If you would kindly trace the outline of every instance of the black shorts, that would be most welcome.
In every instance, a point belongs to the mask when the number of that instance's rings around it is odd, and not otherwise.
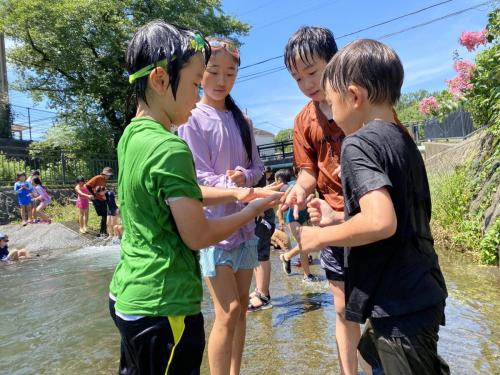
[[[107,211],[107,215],[110,216],[116,216],[117,214],[118,207],[113,208],[109,208],[108,206]]]
[[[205,344],[204,322],[202,313],[183,317],[184,331],[172,327],[168,317],[146,317],[133,321],[125,321],[116,315],[116,324],[120,332],[124,349],[129,375],[199,375]],[[174,329],[180,337],[176,345],[174,338]]]
[[[320,259],[321,267],[325,270],[326,278],[332,281],[345,281],[344,253],[344,247],[328,247],[320,251]]]
[[[366,325],[358,346],[359,351],[363,358],[371,365],[374,370],[374,374],[382,370],[385,375],[419,375],[423,374],[444,375],[450,375],[449,365],[437,354],[438,331],[439,326],[423,329],[418,334],[409,336],[405,335],[401,335],[394,337],[382,334],[374,329],[370,321]]]
[[[274,223],[270,224],[272,229],[269,229],[263,222],[259,222],[256,224],[255,235],[259,238],[257,248],[258,252],[258,261],[261,262],[268,261],[270,257],[271,238],[274,232],[275,228]]]

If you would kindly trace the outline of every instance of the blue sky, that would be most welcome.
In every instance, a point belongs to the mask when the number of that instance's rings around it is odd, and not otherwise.
[[[325,0],[259,0],[253,1],[223,0],[224,11],[252,25],[251,32],[240,40],[244,43],[241,50],[242,67],[269,58],[281,55],[288,38],[299,26],[310,25],[329,27],[337,37],[423,8],[439,2],[439,0],[411,1]],[[381,40],[393,47],[402,59],[405,70],[405,80],[403,91],[407,92],[422,89],[431,91],[446,88],[445,80],[455,76],[452,66],[453,51],[458,50],[461,57],[473,59],[474,55],[469,53],[457,43],[461,31],[478,31],[486,25],[488,12],[491,6],[485,6],[418,28],[389,37]],[[247,110],[256,127],[275,133],[281,129],[293,127],[293,118],[307,101],[285,69],[275,73],[236,83],[232,93],[239,105]],[[455,0],[417,14],[338,40],[339,48],[358,38],[377,38],[482,3],[486,0]],[[283,66],[282,58],[257,66],[240,70],[239,75],[244,76]],[[25,106],[33,104],[26,94],[11,92],[11,103]],[[36,108],[45,109],[47,103],[40,103]],[[41,120],[45,115],[39,111],[37,115]],[[8,79],[15,79],[11,71]]]

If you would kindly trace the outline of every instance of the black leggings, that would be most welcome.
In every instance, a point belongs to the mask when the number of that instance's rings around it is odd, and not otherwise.
[[[121,375],[128,375],[131,373],[127,370],[127,366],[125,352],[124,346],[122,341],[120,344],[120,356],[119,369],[118,374]],[[115,302],[113,299],[109,298],[109,311],[112,319],[118,329],[118,327],[116,324],[116,316],[115,307],[114,309]]]

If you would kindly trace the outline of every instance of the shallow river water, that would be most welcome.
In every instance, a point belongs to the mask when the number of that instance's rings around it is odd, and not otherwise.
[[[28,260],[19,264],[0,265],[0,375],[62,374],[116,374],[118,362],[119,336],[108,314],[107,305],[108,284],[119,257],[119,247],[93,247],[79,250],[54,258]],[[334,339],[335,324],[333,302],[325,282],[310,284],[303,283],[296,267],[294,275],[287,277],[280,271],[278,258],[276,252],[272,256],[273,272],[272,283],[273,309],[249,314],[247,340],[241,374],[337,374],[339,369]],[[452,374],[500,374],[500,269],[466,265],[462,262],[441,258],[441,264],[446,278],[450,296],[446,310],[447,326],[440,331],[439,351],[451,366]],[[207,336],[213,320],[213,311],[206,289],[203,307]],[[202,373],[208,374],[206,357]],[[315,272],[322,275],[319,266],[312,266]]]

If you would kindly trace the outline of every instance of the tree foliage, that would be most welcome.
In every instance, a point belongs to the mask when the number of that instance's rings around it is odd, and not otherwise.
[[[128,87],[127,75],[124,63],[124,54],[128,41],[136,28],[154,19],[160,19],[199,30],[205,35],[240,36],[248,32],[249,26],[224,13],[220,0],[57,0],[0,0],[0,31],[15,44],[8,52],[8,60],[16,69],[19,78],[16,84],[19,89],[29,92],[37,100],[47,96],[50,106],[64,114],[64,122],[72,126],[96,128],[109,127],[118,137],[124,129],[124,111],[126,94]]]
[[[294,139],[293,138],[293,129],[285,129],[281,130],[275,135],[274,140],[276,142],[280,142],[290,140]]]
[[[426,90],[420,90],[415,92],[403,93],[395,109],[398,117],[402,124],[406,124],[417,121],[423,121],[426,117],[419,110],[418,105],[421,100],[426,97],[434,95]]]

